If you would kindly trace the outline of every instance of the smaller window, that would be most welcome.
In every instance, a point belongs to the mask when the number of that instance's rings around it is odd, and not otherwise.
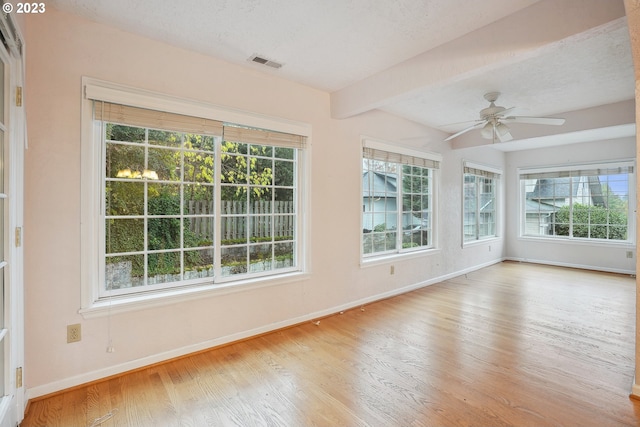
[[[488,168],[471,164],[465,162],[463,170],[463,236],[464,242],[470,242],[497,236],[497,191],[500,175],[497,171],[493,171]]]
[[[364,142],[362,164],[362,257],[369,257],[394,254],[430,248],[434,246],[433,220],[434,204],[434,176],[439,166],[439,156],[427,157],[422,153],[374,142],[369,140]]]

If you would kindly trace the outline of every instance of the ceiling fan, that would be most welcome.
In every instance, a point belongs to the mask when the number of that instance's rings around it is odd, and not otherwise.
[[[507,115],[516,107],[506,108],[500,106],[496,106],[495,103],[501,93],[497,92],[488,92],[483,97],[490,103],[489,107],[485,108],[480,111],[480,119],[476,120],[474,124],[446,138],[445,141],[453,139],[465,133],[475,129],[481,128],[480,134],[483,138],[492,140],[495,144],[496,141],[505,142],[513,139],[507,123],[520,123],[550,125],[564,125],[565,119],[561,118],[539,117],[511,116]]]

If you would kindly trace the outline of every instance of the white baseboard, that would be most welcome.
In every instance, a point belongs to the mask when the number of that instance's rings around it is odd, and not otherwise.
[[[555,266],[587,270],[598,271],[622,274],[635,275],[637,271],[633,270],[623,269],[619,269],[596,266],[589,265],[568,263],[562,262],[557,262],[546,260],[539,260],[527,258],[510,257],[506,257],[505,260],[510,261],[522,262]]]
[[[178,348],[146,357],[115,365],[27,389],[25,393],[26,401],[74,387],[165,361],[244,339],[327,316],[402,294],[453,278],[504,261],[501,258],[452,273],[437,277],[407,286],[371,296],[337,306],[318,311],[302,316],[263,326],[257,328]]]

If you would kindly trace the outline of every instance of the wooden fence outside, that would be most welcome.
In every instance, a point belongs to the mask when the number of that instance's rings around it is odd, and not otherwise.
[[[251,203],[236,201],[221,201],[221,240],[246,239],[248,233],[253,238],[272,237],[276,240],[280,237],[292,237],[294,228],[294,201],[258,201]],[[213,202],[191,200],[186,202],[188,215],[191,216],[189,227],[196,235],[200,241],[213,241],[214,219]]]

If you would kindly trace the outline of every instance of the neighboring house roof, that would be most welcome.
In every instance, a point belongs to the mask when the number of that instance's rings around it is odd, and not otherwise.
[[[391,194],[394,195],[397,193],[397,176],[394,174],[388,174],[372,171],[365,171],[363,174],[363,189],[366,196],[373,197],[383,197]]]
[[[549,200],[558,199],[565,199],[571,196],[576,196],[578,189],[578,185],[580,181],[581,177],[568,177],[564,178],[544,179],[541,178],[537,180],[534,190],[531,192],[527,193],[527,199],[538,199],[536,200],[545,199]],[[572,185],[569,184],[573,180]]]
[[[571,177],[547,179],[541,178],[537,180],[534,190],[530,192],[526,195],[527,200],[537,200],[539,201],[546,200],[552,203],[556,200],[562,200],[563,202],[571,197],[576,197],[580,189],[588,191],[588,194],[591,198],[594,205],[599,206],[606,206],[606,201],[602,193],[602,187],[598,176],[588,176],[586,177]]]
[[[525,205],[525,213],[532,213],[536,214],[541,213],[552,213],[557,211],[558,207],[549,204],[527,199]]]
[[[480,206],[480,212],[493,211],[495,210],[494,205],[494,199],[491,199],[485,203]],[[474,210],[474,207],[475,201],[467,200],[465,200],[464,205],[467,212]]]

